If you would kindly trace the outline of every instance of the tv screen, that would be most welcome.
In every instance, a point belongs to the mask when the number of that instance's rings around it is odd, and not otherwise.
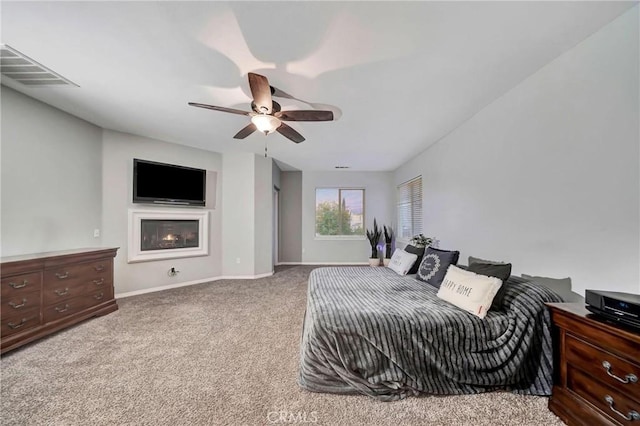
[[[133,189],[133,203],[151,203],[204,206],[206,199],[206,170],[149,161],[134,158]]]

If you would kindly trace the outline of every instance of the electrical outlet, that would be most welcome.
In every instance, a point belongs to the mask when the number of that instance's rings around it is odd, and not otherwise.
[[[99,238],[100,236],[100,229],[96,228],[95,230],[94,228],[94,235],[93,233],[94,238]]]
[[[239,258],[240,257],[236,258],[236,264],[240,264],[241,263],[241,259]]]

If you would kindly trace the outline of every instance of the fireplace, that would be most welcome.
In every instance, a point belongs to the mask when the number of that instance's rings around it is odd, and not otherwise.
[[[199,243],[199,220],[178,220],[156,219],[141,219],[141,251],[158,250],[170,250],[191,247],[198,247]]]
[[[129,263],[136,262],[186,257],[203,256],[208,254],[208,211],[185,209],[152,209],[148,210],[129,210],[129,236],[128,259]]]

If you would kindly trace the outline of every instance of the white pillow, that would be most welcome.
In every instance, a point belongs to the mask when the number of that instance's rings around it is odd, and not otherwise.
[[[401,249],[396,249],[393,254],[388,266],[391,269],[395,272],[400,275],[406,275],[418,258],[416,254],[408,253]]]
[[[437,296],[442,299],[455,305],[460,308],[473,314],[483,319],[491,306],[493,300],[502,284],[500,279],[477,274],[464,270],[453,265],[450,265],[438,292]]]

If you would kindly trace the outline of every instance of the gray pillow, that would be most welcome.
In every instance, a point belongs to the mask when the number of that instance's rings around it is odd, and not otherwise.
[[[436,249],[431,247],[427,247],[417,272],[416,278],[429,284],[439,289],[442,282],[446,274],[448,268],[451,264],[456,265],[459,257],[459,251],[448,251]]]
[[[500,261],[484,260],[486,259],[477,258],[472,256],[468,256],[468,264],[470,265],[473,263],[498,264],[497,265],[505,264],[505,262]]]
[[[533,276],[522,274],[521,277],[530,281],[548,288],[558,294],[565,302],[578,303],[584,303],[584,297],[576,293],[571,290],[571,278],[568,277],[559,279],[537,276]]]
[[[420,265],[425,251],[425,247],[418,247],[408,244],[404,249],[407,253],[416,254],[417,258],[415,262],[407,274],[416,274]]]

